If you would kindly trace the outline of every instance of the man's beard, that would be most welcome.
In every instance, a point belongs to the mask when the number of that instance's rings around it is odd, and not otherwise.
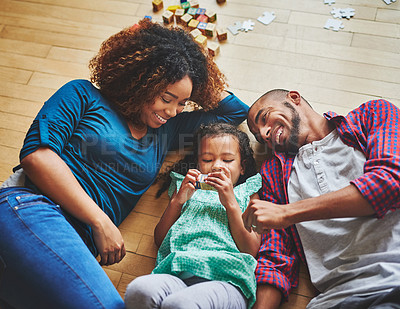
[[[296,155],[299,149],[299,137],[300,117],[298,113],[292,105],[288,102],[283,102],[284,105],[291,110],[292,116],[292,128],[291,128],[289,137],[287,143],[287,148],[285,152],[290,155]]]

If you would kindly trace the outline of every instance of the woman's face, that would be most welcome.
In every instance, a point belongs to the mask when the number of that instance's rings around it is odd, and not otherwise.
[[[156,98],[154,103],[144,106],[141,116],[142,123],[152,128],[157,128],[163,125],[171,118],[182,112],[185,106],[191,95],[193,84],[191,80],[187,75],[181,80],[168,86],[164,92],[163,92]]]

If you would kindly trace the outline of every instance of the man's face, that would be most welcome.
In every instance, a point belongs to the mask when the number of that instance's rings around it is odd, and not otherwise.
[[[297,153],[299,146],[299,138],[301,118],[294,105],[286,101],[281,102],[271,101],[265,99],[255,103],[249,111],[248,120],[248,125],[251,132],[260,143],[266,143],[268,147],[274,151],[290,153]]]

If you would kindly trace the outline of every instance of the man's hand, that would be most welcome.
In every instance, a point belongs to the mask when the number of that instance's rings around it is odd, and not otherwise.
[[[270,202],[265,201],[255,199],[257,200],[251,200],[245,212],[243,213],[242,218],[245,226],[248,231],[254,230],[258,233],[267,233],[269,229],[276,229],[285,228],[293,224],[288,220],[287,215],[288,214],[287,209],[284,205],[274,204]]]

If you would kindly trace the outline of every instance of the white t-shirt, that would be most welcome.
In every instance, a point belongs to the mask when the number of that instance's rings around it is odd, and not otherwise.
[[[348,296],[364,295],[389,291],[396,286],[400,286],[400,211],[388,212],[383,219],[377,219],[373,216],[310,221],[301,223],[296,225],[304,250],[312,282],[321,293],[310,302],[307,308],[329,308],[341,302]],[[363,153],[344,144],[335,130],[321,140],[302,146],[295,159],[288,184],[289,203],[322,195],[348,186],[350,182],[363,174],[363,167],[366,159]]]

